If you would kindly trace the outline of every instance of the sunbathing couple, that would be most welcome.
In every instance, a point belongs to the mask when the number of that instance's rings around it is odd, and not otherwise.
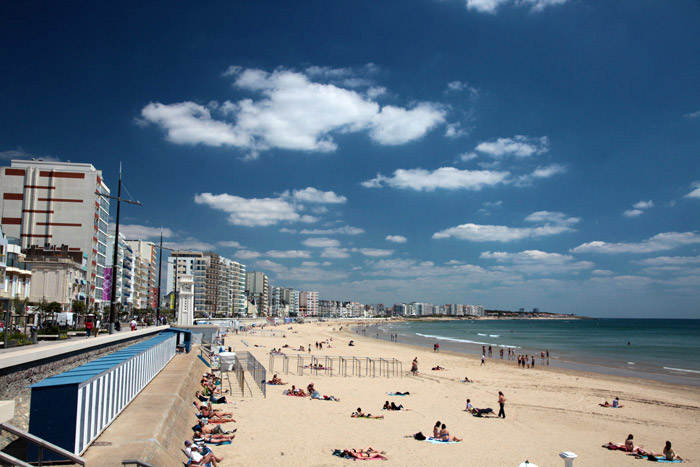
[[[216,457],[209,447],[200,447],[188,440],[184,442],[186,446],[185,452],[190,460],[187,465],[190,467],[204,467],[210,463],[213,467],[218,467],[218,462],[222,461],[224,457]]]
[[[598,405],[602,407],[619,408],[624,406],[619,404],[619,397],[615,397],[611,405],[607,400],[603,403],[601,403]]]
[[[289,383],[284,382],[279,378],[277,374],[275,374],[271,380],[266,383],[269,385],[285,385]]]
[[[400,411],[409,410],[411,409],[405,409],[402,404],[397,406],[394,402],[385,401],[385,403],[382,409],[383,410]]]
[[[625,451],[635,455],[638,457],[649,457],[657,459],[661,457],[665,460],[670,461],[674,460],[683,461],[683,459],[676,455],[674,452],[670,441],[666,441],[664,449],[662,453],[653,453],[652,451],[644,449],[644,446],[638,446],[634,444],[634,439],[633,434],[629,434],[624,443],[616,443],[610,442],[602,446],[608,449]]]
[[[492,415],[495,413],[494,412],[492,408],[488,408],[482,409],[476,408],[471,404],[470,399],[467,399],[466,402],[467,403],[466,407],[466,411],[477,417],[483,417],[488,415]]]
[[[226,431],[218,424],[210,424],[208,419],[204,418],[199,421],[199,423],[192,428],[195,433],[199,432],[206,435],[227,435],[232,433],[237,430],[230,431]]]
[[[439,366],[436,366],[432,368],[431,369],[431,370],[436,371],[446,371],[446,369],[445,368],[438,365]]]
[[[437,421],[433,429],[433,439],[445,442],[460,442],[463,440],[451,435],[447,429],[445,424]]]
[[[378,451],[371,447],[366,447],[368,448],[358,450],[352,449],[346,449],[341,452],[341,456],[348,456],[355,459],[378,459],[387,460],[383,453]]]
[[[195,431],[193,438],[195,442],[200,442],[216,444],[226,442],[230,442],[235,438],[235,434],[210,434],[206,435],[200,431]]]
[[[353,412],[351,416],[353,418],[361,418],[378,419],[382,419],[385,417],[383,416],[373,416],[370,414],[366,414],[358,407],[356,412]]]

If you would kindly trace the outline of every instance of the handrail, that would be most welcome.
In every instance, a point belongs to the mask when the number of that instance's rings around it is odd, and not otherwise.
[[[0,460],[4,463],[11,465],[9,466],[26,467],[34,467],[29,464],[1,451],[0,452]]]
[[[58,446],[44,440],[38,437],[6,423],[2,423],[0,426],[0,432],[4,430],[39,446],[39,458],[38,465],[42,464],[41,460],[42,456],[42,450],[46,449],[64,457],[80,465],[85,466],[86,462],[85,459],[70,452]],[[26,464],[16,464],[19,465],[28,465]]]

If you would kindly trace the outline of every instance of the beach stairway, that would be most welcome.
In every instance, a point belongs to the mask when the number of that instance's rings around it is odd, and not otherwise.
[[[239,366],[231,371],[226,371],[222,372],[222,387],[229,390],[232,399],[239,398],[265,398],[264,394],[255,380],[254,375],[249,372],[247,368],[247,362],[246,360],[247,352],[239,353]]]

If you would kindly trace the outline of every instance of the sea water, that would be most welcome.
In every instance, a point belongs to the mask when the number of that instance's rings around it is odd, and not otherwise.
[[[540,352],[549,350],[553,365],[619,375],[640,377],[669,382],[700,385],[700,320],[644,319],[487,319],[479,320],[421,321],[394,323],[381,327],[385,333],[399,333],[399,341],[415,340],[424,345],[439,343],[443,349],[480,354],[482,346],[493,347],[493,358],[499,358],[500,349],[504,349],[504,360],[507,359],[507,348],[513,348],[516,354],[535,355],[540,365]]]

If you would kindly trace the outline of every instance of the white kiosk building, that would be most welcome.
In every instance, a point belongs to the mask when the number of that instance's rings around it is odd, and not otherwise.
[[[194,319],[194,276],[185,274],[180,276],[178,282],[178,315],[177,322],[178,326],[192,326]]]

